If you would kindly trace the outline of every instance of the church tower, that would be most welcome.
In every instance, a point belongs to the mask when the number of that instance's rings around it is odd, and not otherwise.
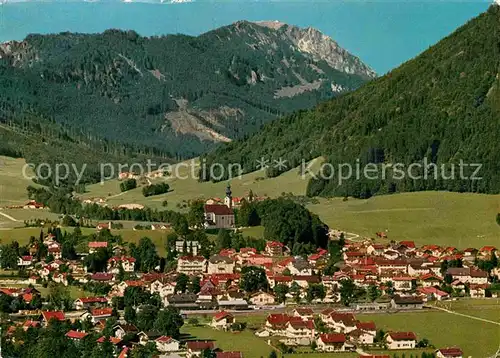
[[[232,195],[231,187],[229,183],[228,184],[226,188],[226,195],[224,201],[224,203],[228,208],[232,208],[233,204]]]

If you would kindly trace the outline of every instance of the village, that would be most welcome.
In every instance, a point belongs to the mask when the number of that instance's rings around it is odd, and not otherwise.
[[[112,343],[113,357],[132,357],[134,351],[147,347],[159,357],[208,357],[233,358],[245,356],[239,351],[223,351],[217,348],[217,341],[187,339],[179,333],[179,327],[164,327],[159,320],[161,313],[191,324],[203,325],[210,329],[230,332],[246,330],[248,316],[263,317],[251,333],[268,344],[274,353],[295,350],[322,353],[353,352],[362,357],[392,357],[387,354],[370,354],[371,350],[397,351],[415,350],[415,357],[431,357],[445,358],[465,356],[460,346],[438,347],[432,345],[432,337],[421,337],[411,330],[382,330],[372,321],[365,321],[357,316],[366,313],[392,314],[429,311],[436,302],[475,299],[491,299],[500,297],[498,254],[496,247],[460,248],[429,245],[417,247],[413,241],[396,241],[385,238],[349,240],[342,231],[330,230],[329,248],[319,248],[310,255],[293,255],[289,247],[278,241],[266,241],[262,251],[254,247],[224,248],[208,257],[202,255],[203,243],[193,240],[176,240],[170,253],[176,266],[160,271],[157,266],[146,272],[139,270],[137,254],[112,240],[89,241],[76,259],[65,259],[64,248],[53,233],[45,234],[28,248],[30,254],[17,257],[17,268],[24,273],[24,278],[3,279],[0,291],[1,309],[9,323],[4,339],[15,346],[19,331],[45,328],[56,322],[66,322],[65,337],[77,345],[92,336],[97,345]],[[210,199],[204,203],[204,230],[236,230],[234,208],[238,203],[233,201],[229,185],[224,200]],[[78,297],[63,304],[54,299],[58,288],[76,287],[95,288],[91,295]],[[88,267],[88,256],[96,257],[104,252],[112,253],[101,267]],[[98,237],[107,238],[113,223],[97,224]],[[151,230],[167,230],[170,224],[151,226]],[[336,253],[339,257],[332,266],[332,256]],[[43,246],[46,253],[39,254]],[[51,298],[46,297],[47,287]]]

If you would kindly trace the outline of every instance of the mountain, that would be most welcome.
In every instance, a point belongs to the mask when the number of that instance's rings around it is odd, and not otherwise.
[[[276,27],[242,21],[198,36],[173,35],[145,38],[132,31],[109,30],[101,34],[86,34],[64,33],[53,35],[29,35],[23,42],[10,42],[0,45],[0,124],[15,132],[21,129],[23,135],[35,135],[46,140],[53,138],[96,148],[103,147],[112,154],[130,152],[145,154],[153,153],[159,157],[178,159],[196,156],[220,143],[247,136],[259,130],[263,124],[292,111],[313,106],[321,100],[333,97],[354,89],[376,76],[372,70],[328,37],[313,29],[302,29],[284,24]]]
[[[308,187],[308,195],[370,197],[371,195],[404,191],[429,190],[444,190],[495,193],[500,192],[500,88],[499,76],[500,56],[500,6],[492,5],[487,11],[469,22],[425,52],[384,76],[370,82],[355,91],[324,103],[311,110],[297,112],[265,126],[261,132],[246,139],[227,144],[206,157],[207,163],[241,163],[245,172],[256,170],[257,161],[263,157],[269,160],[281,158],[287,161],[287,168],[268,168],[267,175],[274,176],[305,161],[323,155],[336,175],[325,165],[324,177],[311,180]],[[343,163],[350,164],[355,170],[358,159],[360,168],[371,162],[378,168],[377,179],[350,179],[339,183],[338,166]],[[390,164],[403,163],[406,172],[411,163],[425,164],[424,158],[428,165],[425,170],[416,166],[409,168],[416,171],[412,176],[396,177],[394,169],[388,169],[389,175],[384,179],[379,171]],[[460,176],[458,167],[461,160],[466,164],[480,164],[479,180],[469,180],[477,166],[468,166]],[[456,174],[450,179],[454,166]],[[437,165],[437,172],[431,164]],[[445,175],[440,175],[443,167]],[[210,180],[206,173],[204,179]]]

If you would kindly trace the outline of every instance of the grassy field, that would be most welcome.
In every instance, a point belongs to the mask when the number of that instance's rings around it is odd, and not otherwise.
[[[464,351],[464,356],[476,358],[482,358],[491,355],[497,350],[500,339],[500,326],[435,310],[427,310],[420,312],[402,312],[390,314],[356,314],[357,319],[364,321],[373,321],[377,324],[377,328],[387,331],[414,331],[419,339],[427,338],[437,348],[460,346]],[[259,329],[265,321],[266,313],[249,315],[241,314],[236,315],[236,321],[247,322],[249,328],[240,335],[218,331],[206,326],[196,327],[189,325],[183,326],[183,332],[188,333],[200,339],[210,339],[217,340],[217,345],[224,350],[240,350],[246,353],[247,345],[251,345],[253,352],[260,354],[251,354],[250,357],[259,357],[269,348],[266,339],[253,336],[253,329]],[[464,300],[448,302],[455,311],[496,321],[500,318],[500,307],[498,300]],[[324,354],[316,354],[305,353],[301,354],[285,355],[292,357],[324,357]],[[371,350],[366,351],[375,354],[392,354],[397,353],[401,358],[402,352]],[[200,323],[205,324],[209,322],[210,316],[198,316]],[[420,350],[406,352],[407,357],[418,352],[420,354]],[[332,357],[350,357],[349,354],[339,354]],[[252,332],[252,337],[248,336],[247,332]]]
[[[500,195],[485,195],[462,193],[436,192],[416,192],[375,197],[365,200],[350,199],[344,202],[341,198],[321,199],[318,204],[309,204],[309,209],[320,216],[330,227],[372,238],[375,232],[387,230],[389,239],[400,240],[414,240],[418,245],[431,243],[465,248],[471,246],[497,245],[500,237],[500,228],[495,221],[495,216],[500,210]],[[136,203],[155,208],[161,209],[164,201],[168,202],[167,208],[173,210],[185,210],[186,202],[197,198],[224,197],[227,182],[213,183],[201,183],[191,176],[191,169],[179,166],[177,178],[167,178],[171,191],[166,194],[145,198],[142,194],[141,187],[124,193],[120,192],[118,179],[89,186],[82,198],[106,198],[109,205],[115,206],[123,204]],[[308,180],[302,179],[297,168],[287,172],[276,178],[265,178],[262,171],[248,174],[230,181],[234,197],[245,196],[250,189],[258,196],[276,197],[287,191],[297,195],[305,195]],[[19,179],[24,161],[0,157],[0,206],[24,202],[26,198],[25,189],[32,182]],[[45,211],[37,210],[31,211],[5,210],[0,212],[11,215],[17,222],[0,215],[0,229],[22,226],[22,221],[28,218],[51,218]],[[246,235],[257,237],[262,235],[262,228],[251,228],[244,231]],[[313,162],[312,170],[318,169],[323,159],[319,158]],[[188,179],[179,179],[178,176],[190,175]]]
[[[127,242],[137,244],[142,237],[149,237],[157,247],[158,253],[162,256],[166,256],[165,248],[166,238],[169,232],[168,230],[157,230],[159,231],[126,229],[116,230],[114,229],[110,231],[115,235],[120,235]],[[20,228],[0,230],[0,243],[5,244],[14,241],[18,241],[20,245],[24,245],[28,243],[31,236],[38,237],[40,233],[41,228],[33,228]],[[92,228],[82,228],[82,233],[88,235],[96,232],[96,230]],[[74,228],[63,228],[63,230],[72,231]],[[45,233],[48,229],[43,229]]]
[[[26,186],[35,184],[29,179],[23,177],[23,167],[25,164],[25,159],[16,159],[0,156],[0,207],[9,205],[13,205],[25,203],[28,200],[26,192]],[[25,171],[29,176],[33,173],[29,170]]]
[[[109,204],[115,206],[123,204],[136,203],[160,209],[164,200],[168,201],[167,208],[175,210],[187,200],[202,198],[207,199],[213,197],[224,198],[227,182],[214,183],[210,182],[200,183],[192,174],[192,169],[179,166],[179,169],[173,168],[171,178],[164,179],[170,184],[171,191],[165,194],[146,198],[142,195],[141,187],[120,194],[119,180],[113,180],[87,187],[87,193],[80,196],[84,198],[93,198],[97,197],[106,198]],[[298,167],[285,173],[277,178],[265,178],[264,172],[259,171],[244,175],[239,178],[235,178],[230,181],[234,198],[246,196],[250,189],[258,196],[265,196],[274,197],[279,196],[283,192],[291,192],[297,195],[303,195],[306,190],[308,180],[302,178],[299,174]],[[323,159],[319,158],[313,161],[312,169],[318,168]],[[174,175],[177,169],[179,175]],[[188,176],[185,180],[180,178]],[[192,162],[184,162],[190,165]]]
[[[398,331],[414,331],[417,335],[418,339],[427,338],[435,347],[440,348],[454,346],[458,346],[462,348],[464,352],[464,356],[468,356],[481,358],[489,356],[496,352],[500,339],[500,326],[438,311],[425,312],[386,314],[357,314],[359,320],[366,321],[370,320],[374,321],[379,329]],[[500,307],[497,306],[491,310],[490,315],[500,315]],[[463,313],[474,315],[474,307]]]
[[[309,209],[319,215],[323,221],[331,227],[373,238],[375,232],[387,230],[389,239],[400,240],[413,240],[418,244],[435,244],[455,246],[459,248],[476,247],[481,247],[485,245],[498,245],[500,234],[500,226],[495,223],[496,214],[500,211],[500,195],[487,195],[441,192],[416,192],[374,197],[367,200],[360,200],[350,199],[344,202],[341,198],[321,199],[319,204],[309,205]]]

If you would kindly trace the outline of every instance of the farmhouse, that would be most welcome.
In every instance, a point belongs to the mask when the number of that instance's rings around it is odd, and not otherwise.
[[[316,341],[318,351],[329,352],[342,352],[346,350],[346,338],[344,334],[338,333],[331,333],[329,334],[320,334],[318,339]]]
[[[235,319],[233,315],[225,311],[223,311],[215,314],[212,319],[211,325],[212,327],[217,329],[228,330],[235,321]]]
[[[179,351],[179,341],[178,341],[171,337],[165,336],[161,336],[155,339],[155,341],[157,350],[162,353],[173,352]]]
[[[436,350],[435,354],[437,358],[461,358],[463,357],[463,353],[461,349],[456,347],[452,348],[445,348]]]
[[[388,349],[394,350],[399,349],[414,349],[416,345],[416,335],[412,332],[391,332],[386,335],[385,339]]]

